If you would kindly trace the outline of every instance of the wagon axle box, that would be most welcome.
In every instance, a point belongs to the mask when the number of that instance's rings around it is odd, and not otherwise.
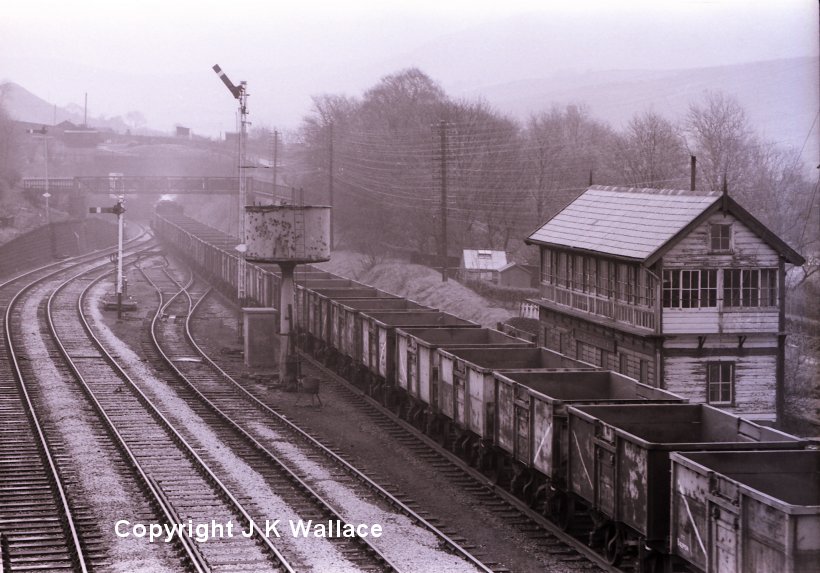
[[[713,407],[701,404],[682,404],[664,405],[648,404],[644,405],[621,405],[573,406],[568,409],[569,449],[568,453],[569,473],[568,490],[587,502],[596,510],[613,520],[626,525],[655,545],[664,547],[669,527],[670,485],[670,451],[730,451],[760,449],[788,449],[803,448],[803,442],[798,438],[754,423]]]
[[[729,573],[743,573],[749,571],[773,571],[795,573],[820,572],[820,451],[756,451],[744,452],[672,453],[672,486],[670,551],[702,571],[717,571]]]

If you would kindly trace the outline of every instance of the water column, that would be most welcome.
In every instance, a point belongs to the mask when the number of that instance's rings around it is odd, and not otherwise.
[[[311,264],[330,260],[330,206],[285,205],[246,206],[245,244],[247,245],[246,260],[250,262],[275,263],[281,268],[281,276],[278,305],[279,321],[277,337],[279,381],[287,388],[295,385],[296,350],[292,335],[298,322],[298,311],[294,299],[294,272],[297,264]]]

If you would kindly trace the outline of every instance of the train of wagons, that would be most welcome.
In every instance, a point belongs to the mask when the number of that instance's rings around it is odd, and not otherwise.
[[[605,371],[526,341],[314,267],[306,267],[296,271],[295,308],[290,308],[301,348],[436,439],[561,526],[577,534],[581,526],[588,541],[614,565],[623,564],[641,571],[749,572],[753,571],[820,572],[820,452],[806,441],[703,404],[692,404],[673,394],[610,371]],[[185,216],[179,206],[168,203],[158,205],[153,223],[155,234],[229,296],[235,296],[237,269],[236,239]],[[276,266],[247,264],[247,304],[273,308],[278,298],[279,275]]]

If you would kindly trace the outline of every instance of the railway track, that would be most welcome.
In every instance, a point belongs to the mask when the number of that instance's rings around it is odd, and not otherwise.
[[[591,549],[584,541],[573,536],[531,508],[526,503],[496,484],[489,478],[452,452],[401,418],[345,379],[323,365],[307,354],[301,354],[311,365],[336,383],[336,388],[343,394],[359,403],[363,412],[380,428],[394,439],[412,451],[417,457],[426,461],[457,484],[462,489],[471,491],[487,507],[507,520],[513,522],[531,538],[538,539],[542,547],[560,560],[585,563],[597,570],[613,573],[620,573],[622,569],[610,565],[604,556]]]
[[[329,387],[323,387],[323,395],[333,401],[346,399],[357,404],[366,415],[383,433],[410,450],[418,459],[423,460],[435,468],[438,474],[444,476],[461,491],[468,492],[481,506],[486,508],[505,522],[512,524],[522,536],[528,539],[557,563],[565,564],[566,570],[601,571],[616,573],[623,571],[610,565],[604,557],[532,509],[524,502],[496,485],[486,476],[480,473],[450,451],[444,448],[355,387],[347,381],[309,357],[305,357],[310,361],[310,368],[314,367],[323,374],[323,379],[334,381]],[[239,384],[243,391],[263,402],[270,401],[264,395],[257,395],[253,384],[240,380]],[[234,358],[227,358],[225,368],[237,371],[241,368]],[[435,518],[430,517],[429,521],[438,523]],[[406,498],[403,494],[397,493],[397,497]],[[297,417],[296,422],[301,425],[302,421]],[[442,530],[447,526],[438,525]]]
[[[593,570],[618,573],[631,568],[633,564],[627,563],[620,568],[610,565],[605,557],[588,546],[585,541],[564,530],[530,507],[523,501],[497,485],[458,456],[403,420],[349,382],[307,355],[302,356],[327,379],[334,381],[333,388],[346,398],[358,404],[364,412],[380,430],[413,452],[416,457],[430,464],[462,490],[470,492],[484,506],[505,521],[513,524],[523,535],[537,543],[540,548],[559,562],[570,564],[573,569]],[[243,391],[264,402],[263,396],[255,396],[252,386],[239,383]]]
[[[70,495],[77,478],[70,468],[58,429],[44,422],[38,389],[27,375],[31,370],[32,362],[19,338],[21,327],[20,301],[34,288],[78,268],[97,267],[114,249],[105,249],[40,267],[6,280],[0,284],[0,307],[5,308],[0,349],[0,567],[3,572],[57,570],[88,571],[93,563],[101,558],[103,551],[93,517],[82,504],[82,500],[73,500]],[[144,234],[127,243],[128,247],[144,239]]]
[[[262,458],[263,465],[260,469],[275,485],[275,491],[286,498],[289,505],[299,508],[300,518],[316,521],[338,520],[344,523],[367,523],[367,516],[382,515],[395,522],[395,513],[406,518],[400,526],[404,537],[396,544],[397,531],[392,531],[393,541],[359,537],[335,540],[344,544],[341,550],[351,557],[360,569],[419,570],[420,563],[428,563],[426,569],[492,571],[458,543],[342,459],[337,454],[249,393],[213,362],[195,342],[191,333],[190,317],[206,294],[198,284],[189,280],[184,286],[165,269],[155,269],[144,273],[160,294],[162,302],[152,324],[154,342],[168,365],[177,372],[178,383],[191,393],[228,427],[225,438],[234,451],[242,452],[245,459]],[[420,544],[412,551],[414,539],[421,534],[435,547],[435,552]],[[355,493],[355,503],[346,495],[338,492],[343,489]],[[363,505],[374,509],[361,511]]]
[[[202,524],[236,524],[237,530],[247,527],[249,514],[203,459],[157,409],[149,398],[119,364],[117,358],[94,335],[85,315],[93,304],[86,296],[90,289],[105,277],[107,273],[88,281],[78,275],[62,283],[49,298],[46,307],[46,317],[57,348],[131,468],[158,509],[157,523]],[[196,571],[293,571],[288,563],[258,527],[253,527],[251,539],[240,535],[224,535],[224,526],[219,535],[209,538],[206,543],[194,543],[193,529],[187,533],[181,528],[171,539],[181,550],[190,569]],[[122,516],[126,520],[132,519],[136,523],[139,516]],[[77,329],[78,319],[83,328]]]

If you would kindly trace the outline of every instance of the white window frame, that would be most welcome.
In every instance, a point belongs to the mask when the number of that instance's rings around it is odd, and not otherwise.
[[[683,310],[710,308],[717,308],[719,303],[719,289],[718,280],[719,274],[717,269],[664,269],[662,279],[662,298],[661,302],[662,308],[674,310],[678,309]],[[697,292],[697,304],[691,304],[691,297],[689,306],[684,306],[684,292]],[[690,280],[689,287],[684,288],[683,273],[689,273]],[[707,278],[707,283],[704,288],[704,278],[709,276],[712,272],[714,280],[711,285]],[[709,291],[713,292],[713,304],[708,304],[709,298]],[[667,292],[669,295],[669,305],[665,305]],[[677,295],[677,304],[673,304],[675,292]],[[676,278],[672,275],[677,275],[677,287],[673,287]],[[671,287],[667,288],[667,275],[669,278],[668,283]],[[697,288],[692,288],[694,283]]]
[[[723,269],[722,301],[723,307],[735,309],[762,308],[777,308],[779,304],[778,289],[779,289],[778,268],[739,268]],[[769,276],[773,279],[773,288],[763,287],[763,278]],[[738,282],[730,287],[727,279],[730,275],[737,272]],[[754,283],[752,276],[756,276],[756,286],[749,286],[749,283]],[[768,294],[764,302],[764,294]],[[757,302],[752,304],[753,299]],[[737,304],[733,303],[737,299]]]
[[[732,361],[710,361],[706,363],[706,394],[707,403],[711,405],[724,406],[730,406],[734,404],[736,384],[736,362]],[[718,386],[718,400],[712,400],[712,389],[714,385]],[[724,386],[728,386],[729,395],[728,400],[723,399],[723,394]],[[718,380],[713,380],[712,378],[714,371],[717,371]],[[728,380],[724,380],[724,377],[727,373],[723,367],[728,367]]]
[[[710,223],[708,236],[709,246],[709,253],[731,253],[733,250],[733,225],[730,223]],[[728,237],[728,246],[725,248],[714,248],[714,238],[713,233],[716,228],[723,228],[728,227],[729,234]],[[721,236],[716,238],[720,241],[724,238]]]

